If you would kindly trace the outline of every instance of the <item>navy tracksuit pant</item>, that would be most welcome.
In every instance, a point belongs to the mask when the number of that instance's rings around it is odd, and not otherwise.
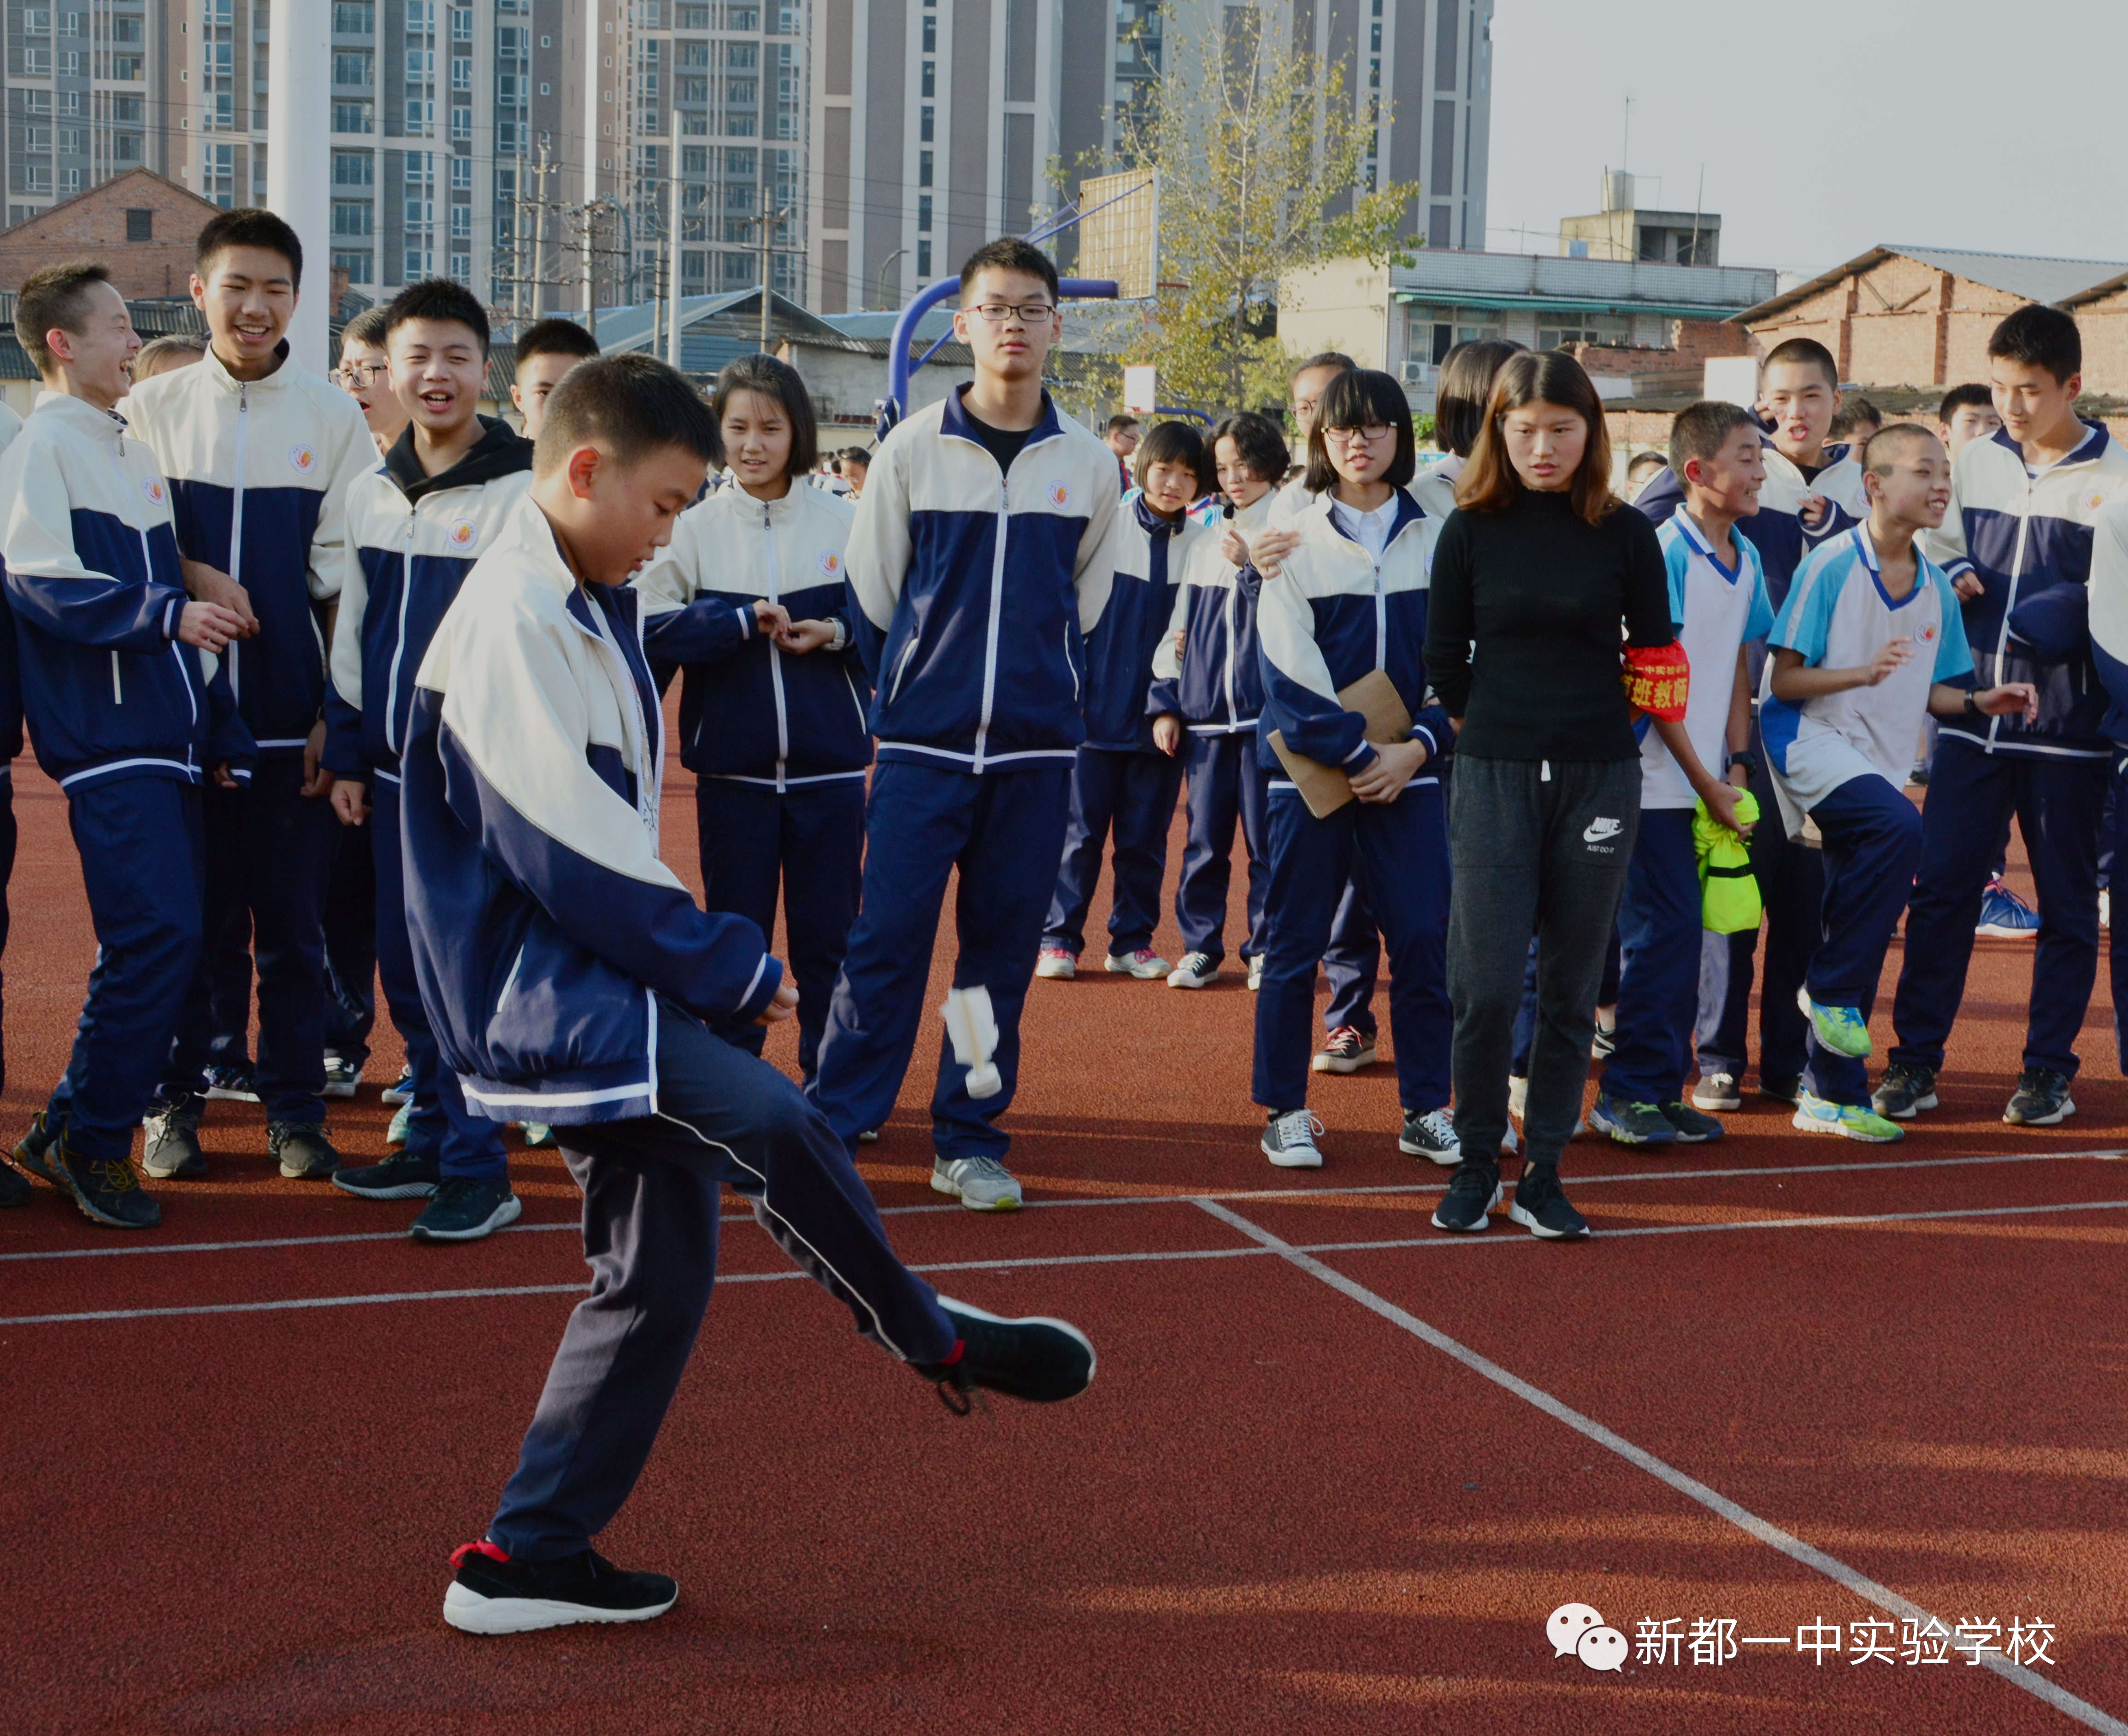
[[[1150,947],[1158,921],[1170,827],[1185,768],[1181,759],[1157,752],[1129,752],[1081,747],[1072,769],[1070,811],[1060,867],[1040,945],[1081,953],[1085,916],[1098,883],[1104,849],[1113,830],[1113,895],[1107,951],[1114,957]]]
[[[816,1070],[819,1043],[859,902],[864,850],[865,781],[862,776],[791,787],[780,795],[772,787],[721,778],[696,778],[697,830],[706,910],[745,916],[772,938],[781,892],[786,930],[784,953],[800,997],[797,1012],[800,1072],[809,1080]],[[720,1033],[749,1054],[760,1055],[767,1031],[757,1022]]]
[[[217,1030],[216,965],[249,934],[256,969],[260,1030],[253,1082],[269,1121],[322,1124],[326,991],[321,910],[336,820],[324,797],[302,797],[302,759],[299,752],[263,754],[249,785],[232,791],[210,785],[202,792],[206,871],[202,957],[169,1054],[160,1096],[168,1102],[201,1091],[201,1073],[211,1062]]]
[[[11,925],[7,895],[17,849],[18,830],[14,812],[12,764],[0,763],[0,955],[3,955]],[[0,1044],[0,1090],[4,1090],[6,1076],[4,1044]]]
[[[161,1079],[174,1032],[196,981],[200,958],[205,863],[201,791],[170,778],[137,777],[88,782],[69,792],[69,822],[78,849],[98,949],[69,1062],[47,1106],[51,1125],[64,1124],[74,1153],[93,1160],[124,1160]]]
[[[1176,900],[1176,913],[1185,952],[1203,951],[1216,963],[1225,958],[1224,931],[1235,829],[1238,820],[1248,854],[1246,930],[1239,949],[1243,958],[1259,958],[1265,952],[1265,903],[1270,881],[1268,773],[1260,764],[1256,731],[1252,730],[1217,735],[1190,735],[1186,799],[1187,841]]]
[[[1692,1056],[1704,906],[1690,808],[1642,809],[1636,841],[1629,860],[1617,918],[1620,952],[1614,1049],[1606,1064],[1602,1089],[1615,1101],[1662,1106],[1680,1101]]]
[[[1379,1030],[1371,1003],[1377,985],[1380,957],[1379,931],[1371,910],[1356,878],[1347,882],[1337,908],[1322,963],[1330,996],[1322,1020],[1327,1033],[1350,1025],[1372,1042]]]
[[[1413,781],[1393,804],[1351,802],[1318,820],[1292,788],[1275,789],[1271,795],[1271,864],[1266,957],[1256,1010],[1252,1096],[1265,1109],[1285,1112],[1304,1106],[1310,1074],[1316,970],[1329,938],[1336,904],[1348,879],[1357,881],[1380,925],[1389,962],[1391,1029],[1400,1101],[1408,1114],[1443,1108],[1449,1101],[1452,1022],[1445,978],[1451,873],[1444,796],[1439,782]]]
[[[322,923],[327,981],[327,1002],[324,1048],[359,1071],[368,1058],[375,1016],[377,911],[376,873],[372,839],[364,829],[335,823]]]
[[[866,861],[860,911],[835,987],[810,1092],[836,1134],[853,1149],[857,1135],[884,1124],[900,1089],[920,1027],[937,1013],[928,998],[930,969],[947,879],[957,868],[956,987],[986,987],[1000,1033],[995,1062],[1004,1089],[987,1099],[971,1099],[950,1042],[943,1047],[932,1101],[934,1151],[942,1160],[1005,1156],[1010,1138],[995,1125],[1016,1094],[1020,1013],[1033,973],[1068,818],[1071,765],[1055,762],[981,774],[887,760],[874,768],[867,811]]]
[[[1823,837],[1825,886],[1818,946],[1810,962],[1807,983],[1811,999],[1822,1005],[1858,1007],[1865,1020],[1871,1012],[1886,952],[1907,900],[1921,853],[1922,816],[1900,790],[1874,773],[1855,778],[1838,787],[1809,811]],[[1865,1059],[1836,1054],[1819,1047],[1813,1033],[1808,1039],[1807,1077],[1812,1092],[1831,1103],[1867,1107],[1870,1098]],[[1985,855],[1990,835],[1982,835],[1982,854]],[[1915,950],[1910,927],[1907,952]]]
[[[401,1037],[412,1078],[407,1150],[437,1154],[443,1177],[506,1181],[509,1171],[499,1124],[467,1106],[458,1075],[445,1064],[420,998],[406,920],[398,782],[379,776],[370,785],[373,807],[369,822],[377,877],[377,949],[379,975],[393,1025]]]
[[[692,1349],[715,1281],[722,1182],[748,1198],[759,1222],[797,1263],[853,1310],[859,1332],[905,1361],[928,1365],[950,1355],[957,1335],[929,1285],[903,1267],[889,1243],[873,1201],[839,1141],[784,1074],[727,1044],[675,1005],[661,1003],[658,1024],[658,1114],[648,1118],[557,1129],[564,1157],[584,1196],[582,1240],[593,1276],[590,1296],[572,1311],[488,1536],[515,1558],[548,1561],[584,1550],[625,1502],[646,1463]]]
[[[1796,1001],[1818,943],[1825,889],[1822,852],[1786,837],[1754,721],[1753,751],[1758,761],[1748,782],[1762,816],[1748,847],[1765,912],[1763,966],[1757,964],[1761,935],[1756,930],[1729,935],[1705,935],[1702,940],[1698,1047],[1700,1072],[1741,1077],[1747,1065],[1750,998],[1755,968],[1762,977],[1760,1020],[1760,1075],[1762,1082],[1794,1080],[1804,1072],[1808,1026]]]
[[[1893,1060],[1939,1070],[1964,992],[1984,887],[1995,863],[1997,843],[2012,811],[2017,816],[2034,875],[2040,920],[2033,959],[2023,1066],[2074,1076],[2079,1065],[2074,1046],[2095,982],[2098,943],[2097,887],[2099,830],[2111,774],[2107,761],[1987,752],[1948,732],[1940,739],[1923,816],[1919,873],[1913,884],[1904,961],[1894,1001]]]

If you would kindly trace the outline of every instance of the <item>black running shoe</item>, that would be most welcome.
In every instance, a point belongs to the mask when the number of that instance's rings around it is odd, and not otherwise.
[[[1932,1069],[1911,1063],[1895,1061],[1890,1063],[1872,1096],[1871,1106],[1878,1115],[1895,1120],[1912,1120],[1918,1112],[1937,1108],[1936,1076]]]
[[[1526,1168],[1509,1208],[1510,1219],[1528,1228],[1533,1235],[1544,1239],[1579,1239],[1591,1234],[1589,1225],[1567,1199],[1560,1183],[1556,1165],[1532,1164]]]
[[[460,1242],[480,1239],[514,1221],[521,1215],[521,1204],[506,1180],[453,1177],[441,1181],[430,1204],[410,1229],[411,1238],[421,1241]]]
[[[2076,1106],[2069,1095],[2070,1082],[2068,1075],[2051,1069],[2028,1068],[2022,1072],[2017,1088],[2002,1116],[2006,1124],[2029,1125],[2054,1125],[2076,1113]]]
[[[1088,1388],[1095,1371],[1096,1357],[1090,1342],[1080,1329],[1061,1320],[1038,1317],[1008,1319],[943,1296],[938,1301],[959,1336],[952,1354],[941,1364],[914,1365],[924,1377],[936,1382],[943,1401],[957,1414],[967,1414],[971,1392],[983,1388],[1033,1403],[1056,1402],[1075,1397]]]
[[[339,1169],[341,1159],[322,1125],[276,1120],[268,1123],[269,1154],[278,1161],[281,1175],[288,1179],[327,1180]]]
[[[1793,1106],[1799,1105],[1803,1093],[1803,1082],[1799,1075],[1771,1078],[1762,1077],[1757,1090],[1760,1096]]]
[[[1490,1212],[1502,1197],[1502,1186],[1498,1166],[1489,1160],[1465,1158],[1455,1172],[1442,1204],[1434,1212],[1431,1220],[1435,1228],[1457,1233],[1480,1233],[1489,1229]]]
[[[577,1624],[633,1622],[653,1619],[668,1610],[677,1597],[677,1582],[666,1576],[622,1571],[591,1549],[551,1562],[515,1562],[496,1545],[484,1540],[461,1546],[450,1558],[457,1573],[444,1601],[444,1617],[449,1624],[466,1632],[484,1634],[515,1634]]]
[[[1661,1113],[1675,1130],[1677,1144],[1704,1143],[1722,1139],[1726,1134],[1726,1126],[1717,1117],[1704,1113],[1689,1103],[1679,1100],[1661,1106]]]
[[[442,1180],[438,1154],[401,1150],[392,1153],[380,1163],[354,1168],[341,1168],[331,1177],[334,1187],[359,1197],[381,1201],[432,1197]]]
[[[0,1210],[28,1205],[35,1192],[35,1187],[26,1176],[9,1164],[0,1163]]]
[[[159,1204],[144,1191],[129,1156],[107,1159],[92,1159],[74,1153],[62,1138],[51,1149],[52,1166],[83,1214],[99,1225],[118,1229],[151,1229],[159,1225],[161,1215]]]
[[[141,1168],[146,1175],[155,1179],[196,1179],[207,1175],[208,1167],[198,1137],[202,1107],[201,1098],[189,1095],[150,1114],[144,1122],[145,1134]]]
[[[60,1130],[50,1125],[46,1111],[36,1112],[27,1130],[12,1150],[13,1161],[35,1177],[64,1191],[66,1185],[57,1169],[55,1153]]]

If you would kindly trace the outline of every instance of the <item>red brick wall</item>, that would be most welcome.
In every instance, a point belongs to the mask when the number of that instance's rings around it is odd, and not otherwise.
[[[133,170],[0,233],[0,288],[12,289],[40,267],[85,257],[99,259],[110,267],[117,288],[129,299],[186,294],[198,231],[216,211],[213,205],[145,170]],[[128,209],[154,211],[152,241],[130,243],[126,240]]]

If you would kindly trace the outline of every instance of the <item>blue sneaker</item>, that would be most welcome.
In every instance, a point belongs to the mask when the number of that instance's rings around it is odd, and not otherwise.
[[[1810,1021],[1817,1042],[1830,1052],[1855,1058],[1866,1058],[1871,1052],[1871,1041],[1866,1021],[1856,1007],[1822,1005],[1812,1001],[1806,987],[1798,991],[1798,1006]]]
[[[1805,1091],[1800,1096],[1791,1123],[1798,1130],[1834,1134],[1867,1143],[1894,1143],[1904,1139],[1904,1130],[1898,1124],[1864,1106],[1836,1105]]]
[[[1617,1143],[1627,1145],[1665,1145],[1677,1142],[1679,1132],[1658,1105],[1651,1102],[1627,1102],[1600,1091],[1589,1115],[1589,1126]]]
[[[2040,916],[1999,878],[1991,878],[1984,892],[1976,935],[1997,938],[2026,939],[2035,938],[2040,925]]]

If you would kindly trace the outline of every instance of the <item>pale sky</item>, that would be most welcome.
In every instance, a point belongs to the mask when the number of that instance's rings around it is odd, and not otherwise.
[[[1559,218],[1598,209],[1600,171],[1620,165],[1625,97],[1632,95],[1630,161],[1645,206],[1691,211],[1703,162],[1706,208],[1722,215],[1722,262],[1816,273],[1881,242],[2128,261],[2128,0],[1798,0],[1746,7],[1708,0],[1495,0],[1487,247],[1495,250],[1554,252]]]

